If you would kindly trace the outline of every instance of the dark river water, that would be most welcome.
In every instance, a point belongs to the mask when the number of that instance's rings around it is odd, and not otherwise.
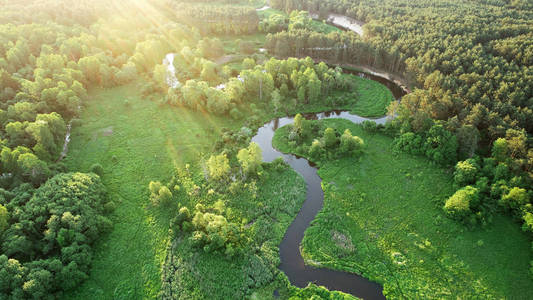
[[[252,139],[262,149],[263,161],[270,162],[280,157],[305,179],[307,190],[306,199],[301,209],[287,230],[280,245],[280,255],[281,263],[279,267],[288,277],[292,284],[299,287],[305,287],[310,282],[327,287],[328,289],[342,291],[364,299],[385,299],[380,285],[361,276],[355,274],[323,268],[306,266],[300,252],[300,247],[305,231],[323,206],[324,195],[321,185],[321,179],[317,173],[317,168],[304,159],[294,155],[282,153],[273,148],[272,139],[277,128],[293,123],[294,117],[285,117],[273,120],[261,127]],[[370,119],[351,114],[345,111],[332,111],[313,114],[302,114],[305,118],[312,119],[342,118],[355,123],[360,123],[366,120],[371,120],[379,124],[384,124],[389,117]],[[393,93],[397,100],[406,93],[398,86],[384,78],[364,73],[355,72],[354,74],[381,82],[387,86]]]

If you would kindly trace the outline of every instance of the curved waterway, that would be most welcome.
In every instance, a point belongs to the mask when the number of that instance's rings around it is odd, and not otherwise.
[[[317,168],[305,159],[291,154],[282,153],[273,148],[272,141],[275,130],[283,126],[293,123],[294,117],[276,118],[262,126],[251,140],[259,145],[262,150],[263,161],[270,162],[280,157],[304,178],[307,187],[306,194],[306,199],[297,215],[288,228],[279,247],[281,263],[279,267],[287,276],[292,284],[302,288],[311,282],[329,289],[345,292],[364,299],[385,299],[380,285],[356,274],[324,268],[311,267],[306,265],[300,252],[300,247],[305,231],[323,206],[324,195],[321,185],[321,179],[317,173]],[[339,118],[348,120],[354,123],[359,123],[370,120],[383,125],[390,117],[385,117],[373,119],[357,116],[345,111],[330,111],[320,113],[302,114],[307,119],[318,119]],[[380,82],[389,88],[398,101],[407,91],[380,74],[375,74],[353,71],[345,69],[344,72]],[[172,63],[173,54],[167,54],[164,61],[168,68],[167,77],[167,83],[174,88],[180,85],[175,75],[176,71]]]
[[[303,288],[310,282],[323,286],[331,290],[338,290],[365,299],[385,299],[382,293],[382,287],[378,284],[358,275],[350,273],[323,268],[317,268],[305,265],[303,258],[300,252],[300,247],[305,231],[323,206],[324,195],[321,185],[321,179],[317,173],[317,168],[305,159],[291,154],[282,153],[273,148],[272,139],[277,128],[293,123],[295,117],[286,117],[273,120],[261,127],[252,139],[262,149],[263,161],[270,162],[280,157],[304,178],[307,186],[306,199],[296,217],[288,228],[279,247],[281,263],[279,267],[287,276],[292,284]],[[377,119],[364,118],[345,111],[334,111],[325,113],[311,114],[302,114],[306,119],[318,119],[339,118],[346,119],[355,123],[360,123],[366,120],[374,121],[379,124],[384,124],[389,117],[384,117]]]

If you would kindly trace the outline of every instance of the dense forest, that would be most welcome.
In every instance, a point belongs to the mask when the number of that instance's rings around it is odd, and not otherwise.
[[[279,129],[274,137],[275,148],[307,159],[320,166],[325,208],[306,231],[301,248],[305,263],[361,275],[380,284],[387,298],[412,298],[483,295],[488,298],[513,297],[524,291],[533,277],[533,3],[528,0],[414,1],[404,0],[317,0],[223,1],[159,0],[129,1],[2,0],[0,12],[0,299],[102,298],[219,299],[265,298],[318,299],[352,299],[352,295],[311,284],[299,288],[280,268],[280,242],[305,201],[307,184],[285,159],[263,162],[262,147],[251,140],[270,120],[291,115],[293,124]],[[389,255],[383,248],[412,247],[412,241],[398,233],[398,244],[359,233],[392,227],[386,222],[378,229],[345,221],[351,217],[366,218],[396,205],[393,198],[381,197],[394,204],[363,204],[368,192],[365,171],[379,179],[384,189],[414,194],[402,209],[417,207],[444,227],[444,237],[479,234],[490,246],[494,225],[498,233],[510,232],[517,249],[528,243],[528,254],[514,253],[521,264],[508,270],[519,270],[518,288],[490,284],[490,280],[474,283],[481,271],[469,271],[452,257],[443,254],[444,244],[430,244],[429,238],[439,239],[433,231],[416,243],[418,261],[428,260],[432,267],[413,265],[409,275],[396,249]],[[306,114],[333,110],[351,111],[361,117],[387,117],[355,125],[340,121],[323,122],[305,120],[318,116]],[[407,94],[396,100],[385,86],[358,71],[371,70],[405,83]],[[445,280],[458,280],[457,290],[434,282],[420,289],[430,270],[442,267]],[[332,15],[342,15],[362,24],[363,35],[332,23]],[[399,171],[404,190],[384,179],[376,172]],[[425,190],[431,178],[441,185],[433,195]],[[525,233],[520,235],[502,225],[509,219]],[[363,163],[376,158],[396,161],[389,165]],[[426,174],[429,179],[416,182],[417,174]],[[485,241],[479,237],[474,247],[483,247]],[[341,163],[354,166],[354,170],[342,169]],[[357,191],[350,179],[363,184]],[[372,263],[372,257],[388,268]]]

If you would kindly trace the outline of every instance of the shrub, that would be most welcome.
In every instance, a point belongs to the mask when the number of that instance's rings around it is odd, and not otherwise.
[[[458,162],[455,167],[454,178],[454,182],[459,186],[464,186],[475,182],[479,167],[477,165],[473,159],[469,159],[467,160]]]
[[[158,181],[152,181],[149,183],[150,197],[150,201],[151,201],[153,205],[161,205],[166,206],[170,204],[173,195],[168,187],[163,185]]]
[[[529,196],[526,190],[522,188],[517,187],[513,187],[508,193],[503,195],[500,200],[499,203],[501,206],[507,209],[514,209],[512,210],[518,209],[529,202]]]
[[[394,140],[393,147],[395,151],[404,151],[409,153],[418,155],[423,153],[422,150],[423,143],[421,137],[412,132],[408,132],[403,134]]]
[[[0,205],[0,234],[2,234],[4,230],[8,228],[8,223],[9,217],[8,213],[7,208],[2,205]]]
[[[476,206],[479,197],[477,189],[471,186],[467,186],[457,191],[447,200],[445,204],[444,209],[449,216],[455,219],[464,221],[468,216],[472,213],[471,208]]]

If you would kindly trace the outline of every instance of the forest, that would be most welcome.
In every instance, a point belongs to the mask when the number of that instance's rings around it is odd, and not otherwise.
[[[0,299],[223,299],[526,298],[533,293],[533,5],[530,0],[269,0],[231,0],[209,1],[171,0],[82,1],[48,0],[2,0],[0,8]]]

